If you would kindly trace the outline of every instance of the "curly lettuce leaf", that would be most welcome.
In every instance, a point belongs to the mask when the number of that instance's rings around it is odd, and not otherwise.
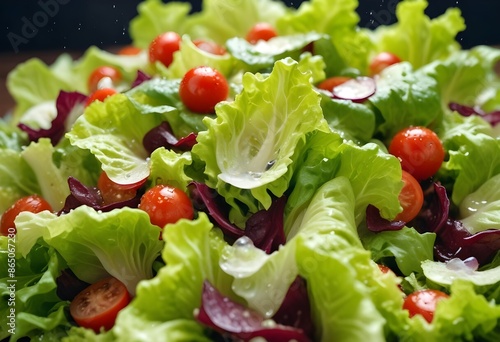
[[[427,0],[415,0],[411,1],[403,1],[399,3],[396,9],[397,22],[389,26],[380,25],[375,31],[373,37],[376,48],[378,52],[391,52],[398,56],[401,60],[410,62],[416,70],[417,69],[433,61],[447,58],[452,54],[460,50],[460,45],[455,39],[457,34],[465,29],[464,19],[462,18],[460,9],[456,8],[450,8],[442,15],[433,19],[429,18],[424,12],[428,5]]]
[[[115,277],[124,283],[131,294],[135,294],[137,283],[142,280],[152,278],[153,274],[153,263],[159,255],[164,244],[159,239],[160,229],[150,223],[149,216],[143,211],[138,209],[124,208],[107,212],[98,212],[87,206],[80,206],[69,213],[59,216],[47,211],[37,214],[23,212],[16,219],[17,236],[19,240],[18,249],[22,255],[27,255],[39,238],[52,247],[63,257],[69,267],[78,278],[88,283],[93,283],[105,277],[110,275]]]
[[[306,134],[317,129],[327,130],[320,105],[320,96],[313,88],[310,82],[310,73],[303,72],[299,67],[299,63],[288,58],[277,62],[270,76],[246,73],[243,78],[244,89],[232,102],[220,103],[216,108],[217,117],[213,119],[207,117],[204,121],[208,130],[200,132],[197,139],[198,143],[193,147],[192,152],[206,164],[205,173],[208,186],[216,189],[233,208],[238,208],[237,202],[241,202],[248,207],[251,212],[255,212],[260,208],[269,208],[272,199],[270,193],[280,197],[287,190],[293,164],[293,157],[305,139]]]
[[[157,148],[151,155],[151,170],[150,179],[156,184],[168,184],[177,188],[187,191],[188,184],[193,180],[185,174],[184,169],[187,165],[190,165],[192,161],[191,154],[187,152],[182,154],[179,154],[171,150],[168,150],[164,148]]]

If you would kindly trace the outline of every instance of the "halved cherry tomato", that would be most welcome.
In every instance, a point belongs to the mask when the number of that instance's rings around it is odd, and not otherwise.
[[[194,210],[191,200],[185,192],[177,188],[171,186],[159,184],[147,190],[141,198],[139,208],[147,212],[150,218],[151,223],[162,228],[169,223],[174,223],[183,218],[189,219],[193,219],[194,215]]]
[[[122,78],[120,71],[113,67],[109,66],[102,66],[95,69],[90,75],[88,81],[88,87],[91,93],[92,92],[98,89],[99,81],[105,77],[109,77],[112,80],[113,84],[120,82]]]
[[[101,172],[97,185],[105,204],[109,204],[124,201],[129,200],[135,197],[139,188],[146,182],[146,178],[139,182],[131,184],[119,184],[114,182],[109,178],[105,172]]]
[[[326,90],[331,92],[335,87],[348,81],[352,79],[351,77],[343,76],[334,76],[324,80],[320,83],[318,84],[318,88],[321,89]]]
[[[128,56],[134,56],[140,54],[142,51],[143,50],[139,48],[134,46],[123,46],[118,52],[119,55]]]
[[[192,41],[198,48],[206,52],[216,55],[222,55],[226,54],[226,49],[220,45],[212,41],[209,41],[201,39],[196,39]]]
[[[173,56],[174,52],[178,51],[180,47],[181,38],[179,34],[173,31],[169,31],[159,35],[150,43],[149,48],[149,61],[152,63],[159,61],[164,65],[168,67],[173,61]]]
[[[112,88],[103,88],[95,91],[91,94],[87,100],[86,105],[87,106],[88,106],[93,102],[97,100],[102,102],[103,101],[108,97],[118,93],[117,92],[116,90]]]
[[[182,101],[187,108],[196,113],[213,113],[216,104],[226,99],[229,93],[229,86],[225,77],[217,70],[210,67],[202,66],[190,69],[184,76],[181,81],[179,88],[179,94]]]
[[[398,63],[402,61],[399,57],[392,53],[386,52],[381,52],[373,58],[369,65],[369,69],[372,76],[378,74],[383,70],[389,66]]]
[[[398,198],[403,210],[396,216],[395,220],[406,222],[413,220],[418,214],[422,207],[424,198],[423,191],[421,186],[415,178],[409,173],[403,170],[402,171],[402,179],[404,183],[403,187],[400,193]]]
[[[52,211],[53,210],[50,204],[44,199],[37,194],[19,198],[15,203],[4,212],[1,218],[0,223],[0,234],[6,236],[13,233],[16,233],[14,221],[18,214],[24,211],[28,211],[33,213],[37,213],[46,210]]]
[[[271,24],[264,22],[259,22],[254,25],[248,32],[246,36],[246,39],[249,43],[254,44],[260,40],[267,41],[277,36],[278,35],[276,30]]]
[[[91,329],[98,333],[102,327],[106,330],[112,329],[119,311],[129,304],[131,297],[124,284],[114,277],[110,277],[101,280],[91,285],[78,294],[73,300],[70,305],[70,314],[78,325],[85,328]]]
[[[418,314],[422,316],[428,323],[432,322],[436,308],[438,302],[446,299],[450,297],[447,294],[438,290],[428,289],[426,290],[422,290],[412,293],[405,298],[403,306],[403,309],[408,310],[410,317],[412,317]]]
[[[417,126],[412,126],[399,131],[393,138],[389,146],[389,153],[399,158],[402,164],[402,168],[410,173],[419,181],[426,179],[434,175],[440,168],[445,156],[445,151],[439,137],[431,130],[425,127]]]

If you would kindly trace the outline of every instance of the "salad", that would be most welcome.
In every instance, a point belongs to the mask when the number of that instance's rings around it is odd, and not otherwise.
[[[50,66],[33,57],[10,72],[7,86],[17,105],[11,114],[0,121],[0,244],[0,336],[1,340],[76,341],[496,341],[500,339],[500,158],[500,79],[493,69],[500,59],[500,51],[487,45],[462,50],[455,36],[466,28],[459,9],[451,8],[435,19],[426,15],[427,0],[403,0],[397,7],[397,23],[370,30],[358,26],[357,0],[309,0],[294,9],[276,1],[203,0],[201,12],[192,13],[189,3],[145,0],[129,25],[132,45],[116,53],[91,47],[77,60],[63,54]]]

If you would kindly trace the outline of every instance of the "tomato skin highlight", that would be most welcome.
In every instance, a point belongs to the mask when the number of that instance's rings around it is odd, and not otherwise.
[[[369,66],[370,75],[376,75],[389,66],[401,62],[400,58],[394,54],[389,52],[381,52],[373,58],[369,65]]]
[[[216,55],[223,55],[227,52],[225,48],[214,42],[201,39],[196,39],[192,41],[194,42],[192,43],[196,45],[196,47],[206,52]]]
[[[277,36],[278,36],[276,29],[270,24],[265,22],[259,22],[254,25],[248,32],[246,36],[247,41],[252,44],[256,44],[260,40],[267,41]]]
[[[438,302],[446,299],[450,297],[447,294],[441,291],[437,290],[428,289],[426,290],[422,290],[412,293],[405,298],[402,308],[409,311],[410,318],[418,314],[422,316],[427,322],[431,323],[433,319],[436,307]]]
[[[432,177],[440,169],[445,157],[445,150],[438,136],[431,130],[425,127],[419,126],[412,126],[399,131],[393,138],[388,148],[389,153],[399,158],[401,162],[402,168],[410,173],[419,181]]]
[[[418,181],[409,173],[403,170],[402,171],[402,180],[404,184],[402,188],[398,198],[403,210],[396,216],[395,220],[398,221],[409,222],[417,216],[421,209],[423,205],[424,197],[422,188]]]
[[[117,90],[110,88],[103,88],[95,91],[89,96],[86,102],[86,107],[90,105],[93,102],[97,100],[103,102],[106,98],[115,94],[117,94]]]
[[[90,92],[95,92],[98,88],[98,84],[101,79],[105,77],[109,77],[112,80],[113,84],[120,82],[122,80],[122,76],[120,72],[116,68],[109,66],[102,66],[95,69],[90,75],[88,81],[88,87]]]
[[[209,114],[214,113],[214,109],[216,104],[226,99],[229,94],[229,86],[227,81],[223,75],[217,70],[210,67],[202,66],[190,69],[184,76],[181,81],[179,88],[179,94],[182,102],[188,109],[196,113],[205,114]]]
[[[98,334],[102,327],[106,330],[110,330],[113,326],[119,312],[130,303],[131,297],[124,284],[114,277],[110,277],[101,280],[91,285],[79,293],[73,300],[70,305],[70,314],[78,325],[85,328],[91,329]]]
[[[173,31],[169,31],[159,35],[150,43],[148,51],[149,53],[149,60],[151,63],[160,62],[167,67],[171,64],[173,60],[173,56],[174,52],[178,51],[180,47],[181,38],[179,34]]]
[[[123,185],[113,182],[107,175],[103,170],[100,175],[97,185],[105,204],[109,204],[124,201],[129,200],[135,197],[139,188],[146,182],[146,178],[141,181],[136,183]]]
[[[149,189],[148,189],[142,197],[138,207],[148,213],[151,223],[162,228],[167,224],[174,223],[183,218],[192,220],[194,216],[194,210],[191,200],[185,192],[177,188],[167,185],[159,184]]]
[[[38,213],[46,210],[53,211],[51,205],[44,199],[40,196],[35,194],[35,195],[26,196],[19,199],[10,207],[4,212],[1,218],[0,223],[0,234],[6,236],[10,234],[16,234],[17,232],[15,229],[15,219],[20,213],[24,211],[28,211],[34,213]]]
[[[319,83],[317,87],[320,89],[332,92],[332,91],[335,87],[348,81],[353,78],[345,76],[344,76],[335,76],[328,78]]]

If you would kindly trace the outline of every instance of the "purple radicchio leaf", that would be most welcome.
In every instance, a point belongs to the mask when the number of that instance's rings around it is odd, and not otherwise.
[[[455,258],[459,258],[463,260],[474,257],[481,266],[490,262],[500,249],[500,230],[494,229],[487,230],[472,234],[464,227],[461,221],[449,219],[440,231],[438,232],[435,247],[435,254],[437,259],[441,261],[447,261]]]
[[[449,109],[457,112],[461,115],[467,117],[472,115],[476,115],[481,117],[493,126],[496,126],[500,121],[500,110],[489,112],[485,112],[480,108],[468,106],[460,104],[453,102],[449,103]]]
[[[57,116],[51,121],[51,127],[47,129],[34,129],[24,124],[20,123],[18,127],[27,133],[30,141],[37,141],[41,138],[50,138],[53,145],[57,144],[66,132],[66,127],[70,126],[69,120],[74,121],[77,117],[83,113],[85,103],[87,99],[87,96],[78,92],[70,92],[60,91],[56,101]]]
[[[254,246],[264,251],[268,254],[278,250],[279,246],[285,244],[286,240],[284,233],[283,221],[284,209],[286,202],[286,198],[284,197],[274,200],[271,206],[268,210],[262,210],[250,216],[247,221],[244,230],[231,223],[228,218],[229,216],[229,207],[222,196],[215,191],[204,184],[196,182],[192,182],[189,186],[191,196],[196,210],[206,212],[211,219],[223,232],[226,238],[234,241],[242,236],[248,236],[252,241]]]
[[[298,276],[291,285],[280,307],[273,317],[274,321],[279,324],[300,329],[308,336],[312,338],[314,335],[314,325],[312,319],[306,281],[302,277]]]
[[[380,212],[376,207],[372,205],[368,205],[366,212],[366,222],[368,230],[373,232],[392,231],[400,230],[407,224],[403,221],[390,221],[381,217]]]
[[[170,126],[168,122],[164,121],[158,126],[153,128],[144,135],[143,141],[143,145],[146,150],[151,154],[155,150],[160,147],[164,147],[170,149],[185,151],[189,151],[196,143],[196,134],[192,133],[185,137],[179,139],[174,135]]]
[[[68,177],[68,184],[70,191],[70,195],[66,198],[65,205],[58,214],[60,215],[67,213],[76,208],[82,205],[86,205],[102,212],[107,212],[117,208],[128,207],[137,208],[140,201],[141,193],[139,190],[135,197],[131,199],[108,204],[105,204],[98,188],[85,185],[73,177]]]
[[[256,337],[260,337],[270,341],[287,341],[294,340],[298,342],[305,342],[311,340],[299,329],[278,324],[267,325],[264,317],[257,312],[247,308],[240,304],[233,301],[229,298],[224,296],[206,280],[203,285],[201,306],[196,314],[196,319],[201,323],[224,335],[228,335],[236,339],[243,341],[249,341]]]
[[[413,225],[420,232],[439,232],[441,228],[445,225],[449,215],[450,203],[445,187],[438,183],[433,183],[429,191],[425,192],[425,196],[424,205],[417,218],[414,220]]]
[[[59,298],[66,301],[72,301],[76,296],[79,293],[89,286],[91,285],[81,280],[68,268],[62,270],[60,275],[56,279],[57,287],[56,292]]]
[[[132,88],[134,88],[138,86],[144,82],[151,80],[151,76],[147,75],[147,74],[140,70],[138,70],[137,73],[137,75],[134,81],[132,82],[131,87]]]

